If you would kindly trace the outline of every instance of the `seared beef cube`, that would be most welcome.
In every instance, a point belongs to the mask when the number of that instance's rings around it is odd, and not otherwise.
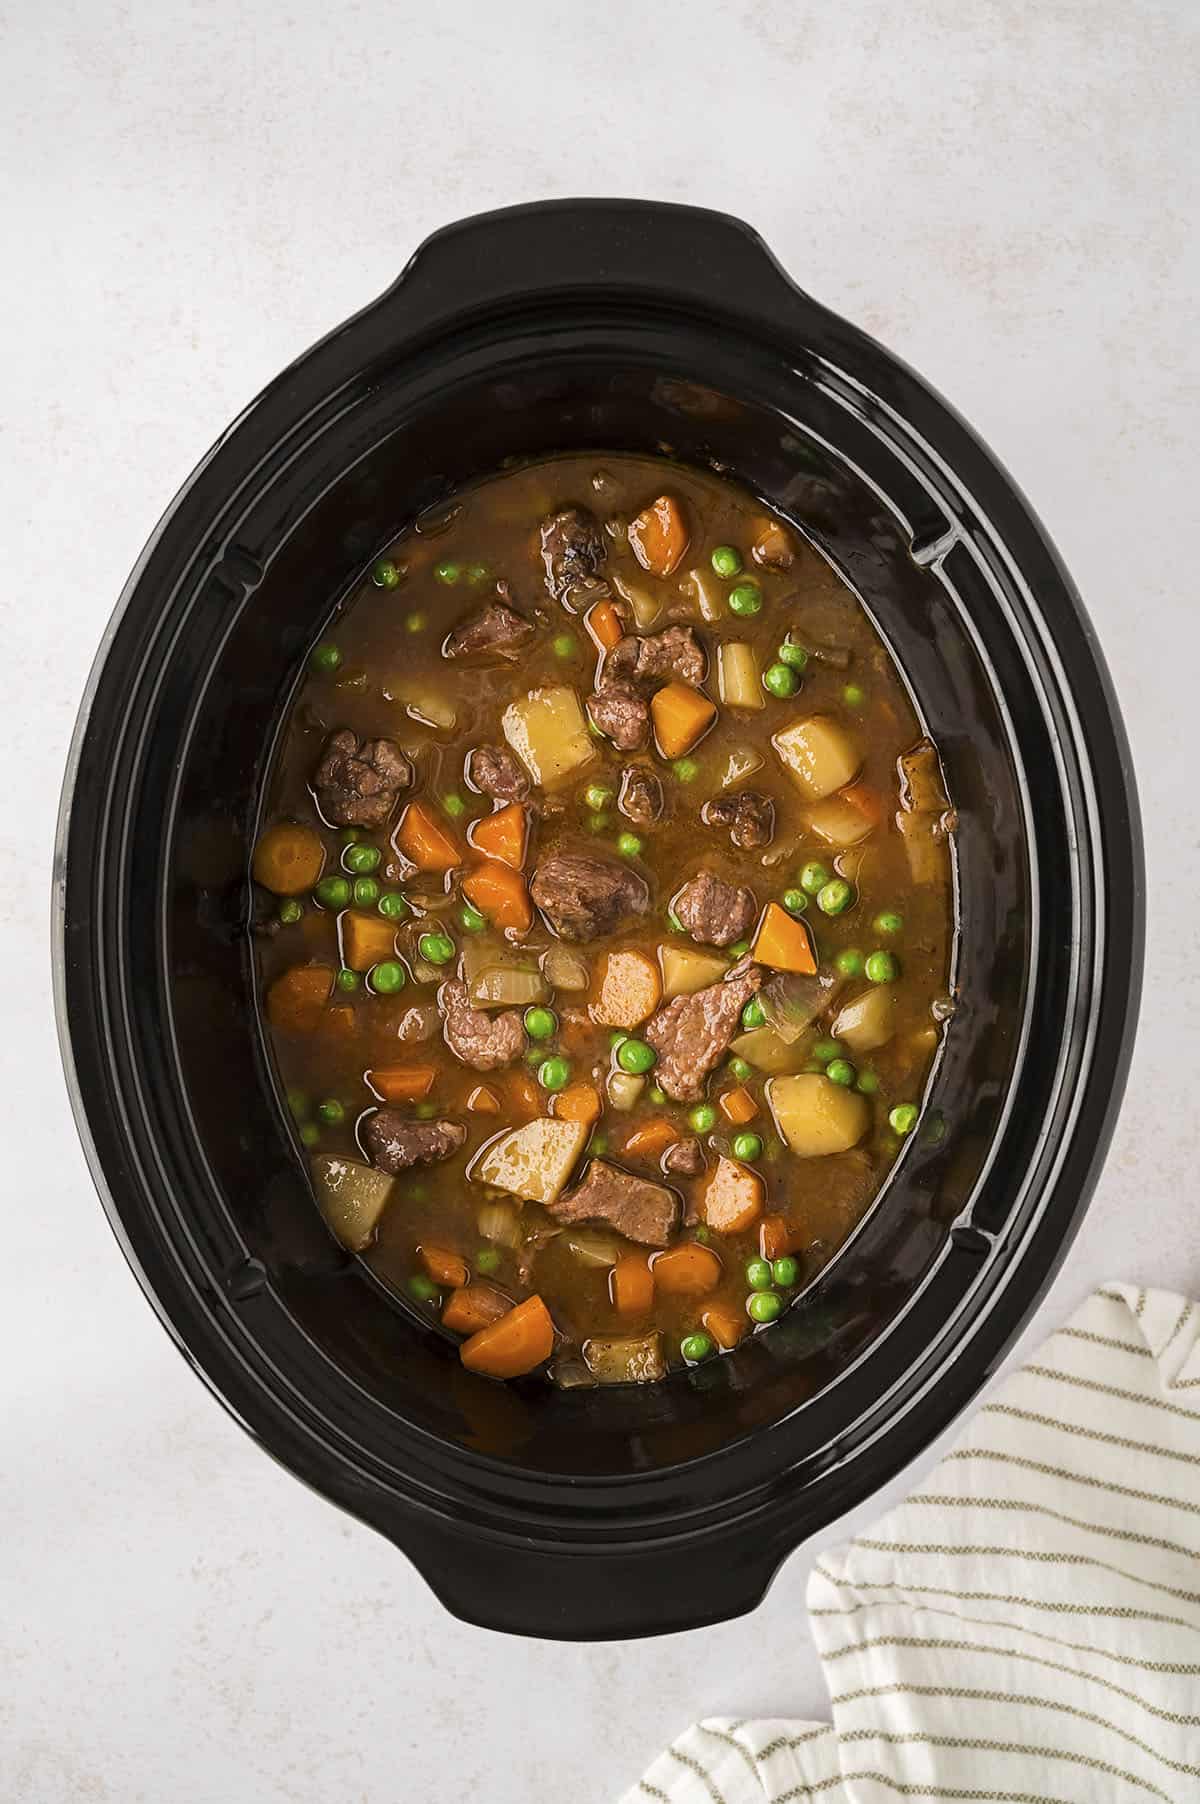
[[[546,1206],[547,1212],[559,1223],[574,1224],[586,1221],[603,1221],[631,1242],[658,1247],[666,1246],[680,1222],[679,1198],[666,1186],[632,1174],[604,1160],[595,1158],[589,1162],[583,1182]]]
[[[521,801],[529,794],[530,783],[528,776],[512,753],[502,748],[486,745],[472,749],[467,760],[467,777],[472,786],[495,800],[508,801]]]
[[[644,880],[628,867],[609,859],[580,855],[561,854],[548,857],[537,867],[530,885],[530,896],[562,939],[583,942],[613,930],[629,916],[644,914],[649,907],[649,890]]]
[[[728,884],[709,870],[701,870],[673,900],[673,909],[684,929],[697,941],[722,947],[732,944],[748,934],[758,915],[758,903],[750,888]]]
[[[698,1175],[705,1169],[706,1161],[702,1145],[698,1138],[690,1136],[676,1142],[665,1150],[661,1162],[664,1171],[671,1174],[693,1176]]]
[[[449,1157],[465,1144],[467,1130],[460,1124],[446,1120],[425,1121],[407,1119],[398,1108],[381,1108],[369,1117],[361,1130],[370,1160],[380,1171],[395,1174],[417,1163],[435,1162]]]
[[[705,651],[692,626],[675,624],[658,633],[636,639],[637,659],[634,673],[638,678],[676,680],[698,688],[705,679],[707,664]]]
[[[488,604],[451,632],[443,646],[443,655],[449,659],[465,656],[494,655],[515,659],[534,634],[533,625],[505,603],[497,601]]]
[[[568,507],[548,517],[541,525],[540,534],[546,586],[552,597],[560,602],[568,598],[573,589],[593,583],[606,557],[604,541],[594,518],[587,510],[577,507]]]
[[[772,799],[760,793],[747,790],[733,796],[717,798],[705,804],[701,816],[706,825],[728,829],[733,846],[745,850],[757,849],[770,844],[774,833],[775,806]]]
[[[724,1056],[739,1027],[741,1010],[762,985],[762,969],[743,960],[725,979],[692,994],[675,998],[654,1016],[644,1030],[644,1037],[659,1054],[653,1079],[673,1101],[694,1101],[702,1097],[706,1078]]]
[[[412,765],[391,739],[360,740],[352,730],[343,728],[333,733],[327,740],[313,776],[313,786],[322,816],[332,825],[380,828],[387,822],[401,790],[412,782]]]
[[[596,728],[611,740],[616,749],[625,752],[641,750],[648,744],[650,723],[649,702],[628,683],[619,682],[599,688],[586,702],[587,712]]]
[[[460,1060],[480,1072],[490,1071],[512,1063],[525,1049],[525,1035],[521,1013],[515,1009],[493,1016],[471,1006],[467,985],[456,980],[443,984],[438,998],[444,1015],[444,1036],[447,1044]]]
[[[638,827],[649,827],[656,823],[664,813],[664,793],[660,778],[651,770],[643,766],[629,766],[623,771],[617,805],[620,812]]]

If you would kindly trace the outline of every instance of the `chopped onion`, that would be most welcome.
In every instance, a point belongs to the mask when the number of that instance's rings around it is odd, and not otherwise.
[[[574,1257],[583,1264],[592,1267],[610,1269],[616,1264],[619,1257],[619,1249],[615,1240],[610,1236],[598,1231],[584,1228],[568,1232],[563,1239],[563,1243]]]
[[[726,764],[720,780],[722,788],[729,788],[751,775],[764,765],[764,757],[748,745],[731,748],[728,754]]]
[[[611,584],[621,598],[627,602],[632,609],[637,626],[641,629],[651,626],[662,611],[663,603],[661,599],[639,585],[631,583],[615,572],[610,578]]]
[[[545,1001],[549,995],[549,987],[541,972],[505,964],[491,964],[478,972],[469,983],[469,994],[472,1004],[478,1008],[524,1006]]]
[[[590,969],[585,958],[563,946],[557,944],[546,951],[541,960],[542,974],[553,988],[571,991],[586,990],[590,983]]]
[[[632,1109],[639,1099],[645,1086],[646,1078],[621,1071],[615,1071],[609,1074],[607,1082],[608,1099],[614,1108],[624,1111]]]
[[[715,622],[721,619],[724,612],[724,597],[721,585],[712,573],[697,568],[688,572],[680,587],[689,588],[697,599],[701,616],[706,622]]]
[[[831,1005],[842,985],[842,979],[827,973],[819,972],[813,975],[797,973],[781,973],[772,978],[758,994],[766,1022],[787,1045],[794,1044],[820,1014]]]
[[[505,1201],[493,1201],[481,1205],[477,1214],[477,1226],[479,1234],[484,1240],[513,1249],[521,1244],[520,1212],[513,1203]]]

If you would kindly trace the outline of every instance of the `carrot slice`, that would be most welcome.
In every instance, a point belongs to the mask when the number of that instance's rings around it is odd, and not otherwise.
[[[468,1283],[469,1271],[465,1261],[450,1249],[435,1245],[422,1243],[418,1249],[419,1255],[429,1276],[439,1284],[456,1288],[464,1286]]]
[[[749,1167],[733,1160],[721,1157],[707,1183],[702,1204],[704,1219],[709,1227],[722,1234],[738,1234],[752,1227],[762,1214],[765,1189],[761,1176]]]
[[[675,759],[690,751],[715,721],[718,708],[709,698],[687,684],[677,681],[666,684],[652,696],[650,707],[655,737],[658,748],[664,758]]]
[[[706,1294],[717,1286],[721,1273],[721,1262],[714,1252],[698,1242],[684,1242],[656,1255],[651,1268],[656,1287],[666,1295],[695,1296]]]
[[[527,888],[519,872],[496,860],[489,860],[477,866],[462,880],[463,895],[496,926],[522,934],[528,931],[533,923],[533,911]]]
[[[640,564],[653,575],[664,577],[671,574],[684,556],[689,540],[689,530],[682,506],[676,499],[667,494],[657,498],[632,521],[628,530],[629,542]]]
[[[598,1090],[593,1085],[583,1082],[577,1082],[569,1085],[554,1097],[551,1106],[554,1116],[560,1119],[582,1123],[589,1126],[600,1116],[602,1104]]]
[[[753,1119],[758,1112],[758,1107],[751,1093],[742,1085],[723,1093],[718,1100],[718,1104],[727,1121],[734,1125],[743,1125]]]
[[[666,1118],[655,1118],[634,1131],[626,1141],[624,1150],[628,1154],[636,1156],[656,1156],[680,1139],[680,1131]]]
[[[471,1112],[490,1114],[499,1114],[501,1106],[500,1099],[489,1086],[479,1085],[472,1090],[467,1099],[467,1107]]]
[[[285,1032],[311,1032],[321,1026],[326,1012],[326,1004],[332,991],[334,978],[333,970],[328,965],[294,966],[274,981],[267,992],[266,1002],[267,1014],[272,1026]]]
[[[661,999],[661,980],[657,962],[645,953],[634,950],[621,950],[607,953],[598,967],[594,999],[589,1007],[592,1019],[601,1025],[627,1029],[636,1028],[653,1014]]]
[[[374,1068],[366,1072],[366,1081],[386,1103],[396,1103],[419,1100],[427,1096],[432,1089],[436,1078],[436,1068],[432,1065],[397,1066]]]
[[[474,822],[468,832],[468,839],[472,846],[490,859],[497,860],[515,870],[520,870],[524,864],[528,837],[528,818],[526,809],[518,802],[514,802]]]
[[[265,831],[258,842],[253,855],[252,870],[255,881],[278,895],[291,896],[303,894],[315,885],[324,863],[325,851],[321,839],[312,828],[294,823],[278,823]]]
[[[610,1274],[610,1295],[613,1306],[621,1316],[647,1313],[653,1305],[655,1286],[654,1278],[645,1255],[631,1253],[619,1257]]]
[[[768,902],[757,931],[751,954],[755,961],[783,971],[812,975],[818,971],[810,931],[804,920],[793,919],[778,903]]]
[[[444,826],[425,803],[413,800],[406,809],[396,835],[396,844],[405,857],[419,869],[436,872],[444,872],[462,863],[463,855],[460,843]]]
[[[460,1359],[468,1369],[496,1378],[509,1379],[527,1373],[548,1359],[553,1349],[554,1331],[552,1319],[540,1296],[533,1295],[512,1309],[497,1321],[474,1334],[460,1347]]]
[[[612,601],[601,601],[594,604],[584,616],[585,624],[600,647],[605,650],[611,650],[624,635],[623,623]]]
[[[800,1251],[804,1243],[804,1232],[779,1212],[762,1217],[759,1228],[759,1241],[761,1257],[771,1260]]]
[[[857,780],[838,793],[840,798],[851,804],[872,826],[877,826],[883,821],[885,809],[883,797],[878,790],[861,780]]]
[[[492,1286],[481,1282],[472,1282],[455,1290],[442,1309],[442,1323],[454,1332],[466,1335],[473,1335],[499,1320],[512,1309],[511,1302]]]
[[[713,1338],[719,1347],[727,1351],[736,1346],[746,1331],[747,1323],[745,1316],[724,1304],[714,1303],[707,1306],[701,1313],[701,1324]]]

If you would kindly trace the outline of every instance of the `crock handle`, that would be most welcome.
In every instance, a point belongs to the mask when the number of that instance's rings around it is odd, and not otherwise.
[[[406,333],[464,323],[517,302],[558,302],[569,296],[642,293],[659,306],[676,302],[703,313],[758,317],[762,324],[794,332],[798,318],[816,305],[790,280],[756,230],[734,216],[696,207],[650,201],[586,199],[534,203],[476,215],[439,230],[421,244],[396,282],[379,304],[398,311]]]

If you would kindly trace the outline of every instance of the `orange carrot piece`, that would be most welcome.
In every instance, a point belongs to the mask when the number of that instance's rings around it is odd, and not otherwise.
[[[748,1324],[745,1316],[729,1306],[719,1303],[707,1305],[701,1314],[701,1323],[722,1350],[730,1350],[736,1346],[745,1332]]]
[[[386,1103],[397,1103],[420,1100],[428,1095],[432,1089],[436,1078],[436,1067],[430,1065],[396,1066],[374,1068],[366,1072],[366,1081]]]
[[[501,1107],[500,1100],[493,1089],[485,1085],[478,1085],[469,1093],[466,1106],[471,1112],[489,1114],[499,1114]]]
[[[783,971],[812,975],[817,971],[810,930],[803,920],[794,919],[778,904],[773,901],[767,904],[753,943],[752,956],[755,961]]]
[[[611,650],[624,635],[623,623],[612,601],[601,601],[594,604],[584,616],[585,623],[598,645],[605,650]]]
[[[721,1262],[713,1251],[698,1242],[683,1242],[654,1256],[651,1268],[656,1288],[665,1294],[680,1296],[697,1296],[706,1294],[717,1286],[721,1273]]]
[[[326,965],[294,966],[275,980],[268,990],[266,1000],[267,1015],[273,1027],[286,1032],[312,1032],[322,1025],[326,1012],[326,1005],[333,988],[334,976],[333,969]]]
[[[254,880],[281,897],[304,894],[315,885],[324,863],[325,850],[319,835],[311,827],[285,822],[270,826],[259,839],[253,855],[252,869]]]
[[[475,1281],[455,1290],[442,1309],[442,1323],[454,1332],[465,1335],[473,1335],[503,1318],[512,1308],[511,1301],[489,1284]]]
[[[689,540],[689,530],[682,506],[676,499],[667,494],[657,498],[632,521],[628,530],[629,542],[640,564],[653,575],[664,577],[671,574],[684,556]]]
[[[582,1123],[589,1126],[599,1117],[602,1109],[601,1097],[594,1086],[585,1082],[577,1082],[569,1085],[554,1097],[551,1106],[555,1118]]]
[[[614,1308],[621,1316],[647,1313],[654,1303],[655,1281],[645,1254],[631,1253],[619,1257],[610,1274],[610,1296]]]
[[[733,1125],[743,1125],[753,1119],[758,1112],[758,1107],[751,1093],[742,1085],[723,1093],[718,1100],[718,1104],[727,1121]]]
[[[469,1269],[461,1256],[449,1249],[431,1244],[423,1243],[417,1249],[428,1276],[443,1286],[455,1288],[466,1286],[469,1279]]]
[[[489,1326],[478,1331],[460,1347],[460,1359],[469,1370],[500,1379],[511,1379],[529,1372],[548,1359],[553,1349],[554,1331],[552,1319],[540,1296],[534,1294]]]
[[[354,1009],[348,1005],[339,1005],[332,1007],[327,1007],[318,1025],[318,1030],[330,1039],[345,1040],[353,1037],[361,1019]]]
[[[635,1156],[656,1156],[680,1139],[680,1131],[666,1118],[655,1118],[635,1130],[626,1141],[624,1149],[626,1153]]]
[[[412,801],[406,809],[396,835],[396,844],[405,857],[419,869],[435,872],[445,872],[463,862],[463,850],[457,839],[437,818],[430,808],[422,801]]]
[[[514,1071],[509,1075],[506,1086],[510,1095],[510,1107],[521,1113],[527,1119],[541,1115],[542,1109],[543,1093],[533,1079],[526,1072]]]
[[[618,950],[606,954],[599,964],[590,1012],[593,1020],[601,1025],[632,1030],[652,1016],[661,999],[661,978],[656,960],[638,950]]]
[[[862,780],[857,780],[838,792],[840,798],[851,804],[872,826],[879,826],[883,819],[885,810],[884,799],[878,790]]]
[[[761,1257],[771,1260],[798,1252],[804,1244],[804,1235],[801,1229],[792,1223],[781,1213],[773,1213],[762,1218],[759,1228],[759,1242]]]
[[[752,1227],[762,1215],[765,1189],[761,1176],[751,1168],[737,1161],[721,1157],[706,1184],[702,1204],[704,1219],[710,1229],[723,1234],[739,1234]]]
[[[652,696],[650,708],[656,742],[662,757],[675,759],[689,752],[710,728],[717,716],[717,707],[709,698],[687,684],[678,681],[667,684]]]
[[[474,822],[468,832],[468,840],[474,848],[490,859],[497,860],[515,870],[520,870],[524,864],[528,837],[528,813],[520,802],[514,802]]]
[[[463,893],[467,900],[496,926],[520,934],[527,933],[533,923],[533,912],[528,890],[519,872],[497,861],[489,860],[472,869],[462,882]]]
[[[395,957],[395,923],[381,916],[350,909],[341,919],[342,949],[343,961],[348,968],[361,972],[367,971],[380,962]]]

